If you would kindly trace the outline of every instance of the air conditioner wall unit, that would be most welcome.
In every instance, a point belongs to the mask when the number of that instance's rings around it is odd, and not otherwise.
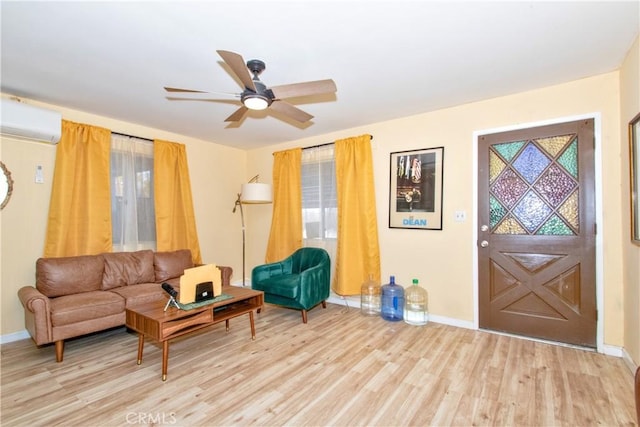
[[[57,144],[61,136],[62,117],[61,113],[27,104],[2,97],[0,107],[0,132],[4,135]]]

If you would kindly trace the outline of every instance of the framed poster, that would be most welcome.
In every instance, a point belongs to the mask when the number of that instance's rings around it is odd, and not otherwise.
[[[421,229],[426,230],[442,230],[443,170],[443,163],[444,147],[396,152],[390,153],[390,184],[389,207],[389,228]]]
[[[640,112],[629,124],[630,154],[631,203],[631,226],[632,242],[637,245],[640,245],[640,157]]]

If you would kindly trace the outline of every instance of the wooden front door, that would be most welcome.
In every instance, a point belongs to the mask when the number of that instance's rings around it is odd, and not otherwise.
[[[479,136],[478,142],[478,220],[479,324],[481,328],[596,348],[595,231],[594,127],[593,119]]]

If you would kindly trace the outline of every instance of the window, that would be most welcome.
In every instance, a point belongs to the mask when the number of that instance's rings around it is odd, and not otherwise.
[[[324,146],[304,149],[302,153],[301,175],[302,185],[302,212],[303,234],[303,246],[310,247],[319,247],[325,249],[329,254],[332,264],[335,265],[335,257],[337,250],[337,203],[335,173],[334,144]],[[332,268],[331,275],[333,280],[334,269]]]
[[[118,134],[112,134],[111,149],[111,198],[112,220],[112,239],[113,251],[133,251],[145,249],[156,249],[156,240],[153,177],[153,143],[147,140]]]
[[[303,240],[320,239],[337,239],[337,202],[335,182],[335,164],[333,156],[333,145],[303,150],[302,158],[302,204]]]

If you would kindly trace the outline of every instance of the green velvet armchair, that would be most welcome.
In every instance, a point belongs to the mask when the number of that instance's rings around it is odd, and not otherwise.
[[[330,293],[330,273],[331,269],[329,255],[325,250],[320,248],[305,247],[297,250],[290,256],[281,261],[258,266],[253,269],[251,285],[253,289],[264,291],[265,302],[290,308],[301,310],[303,323],[307,323],[307,311],[320,303],[326,309],[326,301]]]

